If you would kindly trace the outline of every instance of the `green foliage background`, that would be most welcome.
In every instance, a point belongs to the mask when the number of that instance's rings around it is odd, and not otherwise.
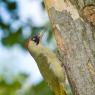
[[[0,37],[0,40],[3,46],[7,48],[11,48],[12,46],[17,45],[17,44],[21,46],[23,50],[25,49],[24,44],[25,41],[28,37],[38,33],[39,32],[45,29],[46,29],[48,35],[46,41],[49,42],[52,38],[51,26],[50,25],[48,21],[47,23],[42,26],[38,26],[34,25],[30,19],[25,23],[21,22],[21,20],[18,13],[18,2],[17,4],[16,0],[0,0],[0,6],[2,6],[11,18],[7,23],[4,18],[3,18],[1,14],[0,15],[0,32],[2,32],[3,36]],[[14,77],[15,76],[10,76],[10,80],[8,81],[7,82],[7,77],[5,78],[6,75],[5,74],[1,74],[0,77],[0,95],[52,95],[52,93],[48,86],[47,85],[44,81],[42,81],[39,83],[28,88],[28,90],[24,91],[18,91],[20,88],[21,90],[21,88],[24,83],[24,82],[28,76],[26,73],[22,73],[18,74],[18,75]],[[13,23],[18,22],[21,24],[20,25],[17,29],[13,29],[12,27]],[[26,32],[30,35],[27,36],[23,35],[23,31],[28,27],[30,30],[29,34],[28,32]],[[43,9],[43,12],[45,12],[44,5],[42,1],[41,4],[40,4]]]

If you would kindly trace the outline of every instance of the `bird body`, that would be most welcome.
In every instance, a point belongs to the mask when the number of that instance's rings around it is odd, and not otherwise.
[[[54,53],[47,48],[43,47],[43,45],[41,43],[37,44],[33,40],[29,39],[27,45],[28,49],[30,53],[37,63],[39,69],[43,77],[53,91],[54,91],[55,95],[67,95],[64,89],[64,85],[63,85],[65,80],[64,73],[64,72],[61,66],[60,62]]]

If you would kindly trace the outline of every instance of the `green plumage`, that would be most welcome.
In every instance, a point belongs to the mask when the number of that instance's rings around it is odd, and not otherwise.
[[[53,91],[54,91],[55,95],[67,95],[64,89],[64,88],[63,84],[65,79],[64,76],[65,76],[59,60],[58,60],[56,56],[53,52],[48,49],[43,47],[40,43],[37,45],[36,45],[34,41],[30,40],[29,41],[28,46],[28,50],[29,50],[32,56],[35,60],[36,61],[40,71],[43,77]]]

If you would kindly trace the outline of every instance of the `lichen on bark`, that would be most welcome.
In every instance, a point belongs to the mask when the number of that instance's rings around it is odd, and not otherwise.
[[[75,20],[73,16],[72,18],[72,14],[73,12],[69,11],[72,9],[67,8],[69,10],[66,10],[66,8],[63,8],[63,10],[59,11],[58,9],[57,11],[54,5],[53,6],[48,8],[49,4],[47,7],[51,23],[53,24],[51,25],[56,25],[58,26],[60,31],[57,32],[60,32],[62,37],[64,46],[66,51],[65,54],[64,56],[64,53],[65,52],[60,50],[61,54],[60,57],[64,58],[64,59],[60,61],[62,61],[64,62],[64,66],[70,83],[73,89],[74,94],[77,95],[95,95],[95,36],[93,36],[93,34],[95,35],[95,27],[91,19],[91,23],[83,18],[83,9],[88,6],[92,4],[95,5],[95,0],[64,0],[64,4],[62,5],[67,4],[69,8],[74,8],[78,11],[75,11],[77,15],[78,12],[78,15],[76,19]],[[52,2],[59,1],[60,3],[60,0],[52,0]],[[73,7],[70,7],[70,4],[72,4]],[[49,1],[47,0],[45,1],[47,1],[46,3]],[[55,35],[57,36],[56,33]],[[69,1],[70,3],[68,3]],[[58,40],[57,41],[58,43]]]

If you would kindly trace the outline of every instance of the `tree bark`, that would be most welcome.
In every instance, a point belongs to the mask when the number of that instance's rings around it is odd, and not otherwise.
[[[95,0],[45,0],[45,4],[47,11],[48,9],[48,14],[53,27],[57,44],[58,47],[60,51],[60,58],[64,65],[67,75],[70,84],[71,84],[73,92],[76,95],[95,95]]]

